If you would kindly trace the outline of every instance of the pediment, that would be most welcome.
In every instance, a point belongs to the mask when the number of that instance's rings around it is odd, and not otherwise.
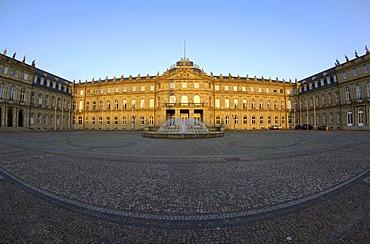
[[[182,80],[200,80],[201,78],[201,76],[192,72],[185,70],[184,71],[180,71],[175,73],[168,76],[167,79]]]

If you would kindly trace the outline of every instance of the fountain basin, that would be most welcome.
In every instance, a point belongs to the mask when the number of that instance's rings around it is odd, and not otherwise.
[[[155,138],[178,139],[190,139],[209,138],[224,137],[224,131],[210,132],[204,124],[198,120],[194,119],[182,118],[171,118],[164,122],[157,132],[146,132],[142,133],[142,137]]]
[[[142,135],[144,137],[151,138],[155,138],[174,139],[192,139],[211,138],[224,137],[224,132],[216,131],[218,132],[198,133],[168,133],[148,132],[143,132]]]

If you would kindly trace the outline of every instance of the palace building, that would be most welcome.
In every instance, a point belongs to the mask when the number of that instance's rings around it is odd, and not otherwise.
[[[101,80],[94,80],[83,83],[73,84],[73,92],[74,102],[73,109],[76,120],[76,129],[143,129],[147,127],[160,127],[162,123],[171,118],[194,118],[202,122],[208,127],[219,127],[223,123],[226,129],[259,129],[266,128],[273,123],[280,124],[285,128],[292,127],[291,121],[287,121],[290,115],[291,99],[293,84],[289,82],[267,79],[227,76],[208,74],[187,58],[183,58],[161,75],[151,76],[124,77]]]
[[[346,63],[340,64],[338,60],[335,66],[299,81],[288,81],[261,77],[237,76],[207,73],[192,61],[184,57],[162,74],[138,76],[116,77],[81,82],[72,82],[35,67],[35,62],[30,65],[23,61],[16,60],[15,54],[11,57],[7,56],[5,51],[0,57],[0,129],[67,130],[71,129],[86,130],[155,130],[170,118],[193,118],[202,122],[209,128],[216,130],[223,125],[226,130],[266,129],[272,125],[277,125],[286,129],[300,127],[305,124],[309,124],[316,128],[341,129],[370,129],[370,104],[370,76],[368,71],[370,55],[366,47],[366,53],[360,57],[356,52],[354,60],[346,59]]]
[[[71,129],[71,119],[72,89],[71,82],[55,75],[35,67],[35,61],[30,65],[26,64],[24,56],[22,61],[16,60],[14,52],[13,58],[6,56],[6,50],[4,50],[4,54],[0,54],[0,129],[8,129],[12,128],[16,129],[55,130]]]

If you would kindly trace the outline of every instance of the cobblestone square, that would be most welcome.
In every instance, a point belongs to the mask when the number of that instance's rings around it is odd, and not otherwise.
[[[368,242],[370,230],[369,183],[365,179],[369,177],[370,161],[369,156],[370,132],[328,131],[285,131],[227,131],[224,138],[189,140],[154,139],[141,137],[140,132],[117,131],[5,132],[0,134],[0,205],[0,242],[61,242],[188,243],[312,242]]]

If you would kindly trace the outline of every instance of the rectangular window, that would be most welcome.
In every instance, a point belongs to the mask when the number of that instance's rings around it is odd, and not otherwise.
[[[368,97],[370,100],[370,82],[368,83],[367,84],[367,89]]]
[[[127,92],[128,90],[129,89],[125,86],[124,88],[123,86],[123,92]]]
[[[350,91],[349,87],[346,87],[345,90],[345,96],[347,104],[352,102],[351,101]]]
[[[356,85],[356,96],[358,101],[361,102],[362,102],[361,87],[360,85]]]
[[[28,73],[24,73],[23,78],[24,80],[28,80]]]
[[[229,108],[230,104],[229,103],[229,99],[225,99],[225,108]]]
[[[364,66],[363,64],[363,71],[364,73],[368,73],[368,67],[366,63]]]
[[[150,91],[154,91],[155,86],[153,85],[150,86]]]
[[[2,83],[0,83],[0,101],[2,101],[4,92],[4,84]]]
[[[107,93],[111,93],[111,90],[113,89],[109,88],[107,89]]]
[[[175,87],[175,82],[173,81],[171,81],[169,85],[170,85],[170,89],[174,89]]]
[[[182,88],[187,88],[187,82],[182,82]]]
[[[219,85],[215,85],[215,90],[218,91],[220,90],[220,86]]]
[[[154,100],[155,99],[151,98],[149,104],[149,108],[152,109],[154,108]]]
[[[199,82],[194,82],[194,88],[199,88]]]
[[[140,101],[140,109],[144,109],[145,105],[145,101],[146,100],[142,99]]]
[[[353,68],[353,73],[354,77],[358,76],[358,73],[357,68]]]
[[[100,94],[103,94],[104,93],[104,89],[102,87],[100,90]]]
[[[254,92],[254,87],[250,87],[250,91],[253,92]]]
[[[115,87],[115,93],[118,93],[119,91],[119,87]]]
[[[132,86],[131,90],[132,92],[136,92],[136,86]]]
[[[238,87],[237,86],[233,86],[233,90],[237,92],[238,91]]]
[[[145,92],[145,86],[141,86],[140,90],[142,91],[140,92]]]
[[[220,100],[221,99],[217,98],[216,97],[215,104],[216,109],[219,109],[220,107]]]
[[[246,87],[244,85],[242,88],[243,93],[244,92],[246,92]]]
[[[8,66],[4,66],[3,69],[3,74],[6,74],[4,75],[8,74]]]
[[[229,86],[227,85],[225,85],[224,88],[225,91],[229,91]]]
[[[343,79],[347,79],[347,75],[346,71],[344,72],[343,73]]]
[[[259,86],[258,90],[261,94],[263,91],[264,90],[260,87]]]

